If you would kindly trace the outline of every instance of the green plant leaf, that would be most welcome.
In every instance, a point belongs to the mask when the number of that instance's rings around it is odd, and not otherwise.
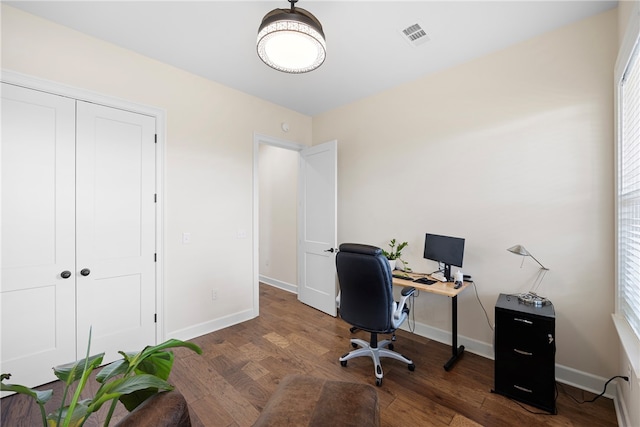
[[[13,392],[30,396],[39,404],[44,404],[50,400],[53,394],[53,390],[38,391],[21,385],[9,384],[5,384],[4,382],[0,382],[0,391]]]
[[[190,349],[198,354],[202,354],[201,348],[195,344],[175,339],[171,339],[155,346],[148,346],[143,349],[140,353],[130,359],[130,369],[137,370],[140,363],[152,355],[163,351],[169,348],[184,347]]]
[[[39,407],[42,423],[45,427],[47,423],[45,413],[45,403],[50,400],[53,394],[53,390],[38,391],[21,385],[9,384],[5,384],[4,381],[10,379],[11,374],[0,374],[0,391],[13,392],[29,396],[35,400]]]
[[[193,343],[179,340],[175,339],[170,339],[160,344],[155,346],[148,346],[141,352],[142,358],[146,358],[150,354],[152,354],[159,351],[169,349],[167,348],[185,347],[190,349],[198,354],[202,354],[202,351],[200,347]]]
[[[137,374],[144,373],[153,375],[164,380],[168,380],[173,364],[175,357],[172,352],[160,351],[152,354],[138,364],[136,371]]]
[[[106,366],[98,373],[96,377],[96,381],[103,383],[114,377],[118,375],[123,374],[128,371],[129,365],[128,360],[122,359],[113,362]]]
[[[119,397],[119,401],[124,405],[126,409],[130,412],[132,411],[146,400],[159,392],[158,388],[146,388],[148,389],[139,390]]]
[[[69,408],[68,406],[57,409],[47,416],[47,425],[50,427],[56,427],[64,425],[66,427],[78,427],[82,425],[86,417],[90,414],[89,407],[90,399],[86,399],[78,402],[75,406],[69,421],[69,424],[62,423],[61,425],[58,424],[58,420],[65,420],[68,414]]]
[[[150,388],[154,388],[162,390],[172,390],[174,387],[167,382],[153,375],[144,374],[121,378],[101,386],[89,407],[90,412],[96,412],[106,402],[119,397],[123,395]]]
[[[84,373],[86,359],[82,359],[77,361],[62,365],[57,366],[53,368],[55,376],[66,384],[69,385],[80,379]],[[87,367],[90,371],[101,365],[105,352],[100,354],[89,357]]]

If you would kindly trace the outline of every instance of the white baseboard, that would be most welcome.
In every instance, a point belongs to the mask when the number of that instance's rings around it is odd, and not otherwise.
[[[604,385],[608,379],[591,374],[568,367],[562,365],[556,364],[556,380],[561,383],[576,387],[595,394],[603,393]],[[617,396],[616,387],[614,387],[614,384],[609,384],[605,393],[603,396],[614,400]]]
[[[274,287],[296,294],[298,293],[298,288],[296,285],[285,282],[275,279],[263,275],[259,275],[259,281]]]
[[[417,322],[411,320],[404,323],[400,329],[411,332],[429,339],[451,346],[452,342],[452,336],[450,331],[447,331]],[[494,352],[493,345],[468,338],[458,334],[457,346],[464,345],[466,351],[494,360]],[[409,329],[410,325],[413,331]]]
[[[597,394],[601,393],[608,378],[604,378],[565,366],[556,363],[556,380],[561,383],[573,386],[583,390]],[[412,332],[416,334],[424,337],[450,346],[452,342],[451,337],[451,332],[436,328],[417,322],[415,324],[411,321]],[[479,341],[458,334],[458,346],[464,345],[466,351],[493,360],[495,357],[494,345]],[[617,390],[610,384],[604,396],[615,400],[619,400]],[[409,321],[400,328],[409,332]]]
[[[615,389],[616,396],[613,399],[615,409],[618,423],[618,426],[623,427],[631,426],[631,420],[623,396],[621,388],[621,383],[617,381]]]
[[[252,319],[255,317],[252,309],[250,309],[210,321],[205,322],[182,329],[169,332],[165,335],[167,339],[173,338],[185,341],[241,323]]]

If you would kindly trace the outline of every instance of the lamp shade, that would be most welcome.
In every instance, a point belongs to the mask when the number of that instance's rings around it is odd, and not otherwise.
[[[294,8],[295,1],[290,0],[292,9],[276,9],[266,14],[258,30],[257,43],[257,52],[262,61],[269,66],[279,71],[290,73],[305,73],[320,67],[326,58],[326,44],[322,26],[316,17],[306,10],[299,8]]]
[[[528,256],[530,257],[538,263],[543,270],[549,270],[545,266],[540,263],[532,254],[521,245],[516,245],[507,249],[508,251],[517,255],[524,256]]]
[[[510,252],[518,255],[525,256],[530,256],[530,253],[521,245],[516,245],[506,249]]]

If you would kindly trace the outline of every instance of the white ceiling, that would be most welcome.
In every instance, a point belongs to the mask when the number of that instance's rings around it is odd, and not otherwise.
[[[288,0],[234,1],[10,1],[5,3],[77,30],[304,114],[312,116],[429,74],[506,47],[553,29],[615,7],[617,1],[416,1],[357,1],[301,0],[295,5],[313,13],[321,21],[327,40],[327,59],[320,68],[310,73],[295,75],[280,73],[264,65],[257,56],[255,46],[258,26],[266,13],[276,8],[289,8]],[[411,46],[401,35],[401,30],[418,22],[431,40],[417,47]]]

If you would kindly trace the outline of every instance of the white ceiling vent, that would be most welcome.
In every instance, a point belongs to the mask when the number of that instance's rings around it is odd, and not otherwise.
[[[418,22],[400,31],[404,39],[408,41],[412,46],[416,47],[430,40],[426,33]]]

